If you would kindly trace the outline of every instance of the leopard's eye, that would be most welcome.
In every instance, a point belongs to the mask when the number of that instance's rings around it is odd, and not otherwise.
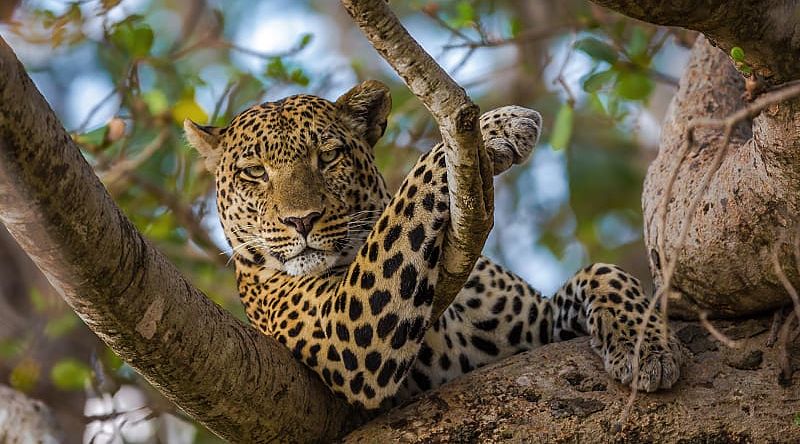
[[[262,166],[252,166],[242,169],[241,174],[244,179],[255,181],[263,180],[267,180],[267,174],[266,169]]]
[[[321,151],[319,154],[319,159],[322,164],[330,164],[338,158],[340,154],[340,149],[331,149],[333,150]]]

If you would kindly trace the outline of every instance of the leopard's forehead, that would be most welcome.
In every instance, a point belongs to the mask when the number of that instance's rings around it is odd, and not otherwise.
[[[338,137],[346,137],[348,130],[346,125],[341,121],[336,105],[325,99],[311,95],[296,95],[274,102],[267,102],[253,106],[239,114],[222,132],[222,144],[225,150],[232,153],[237,157],[244,156],[260,158],[274,165],[279,165],[294,159],[307,157],[311,151],[325,138]]]

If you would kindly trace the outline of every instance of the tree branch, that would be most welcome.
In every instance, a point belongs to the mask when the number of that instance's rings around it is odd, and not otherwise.
[[[384,0],[342,0],[342,4],[373,46],[394,69],[431,113],[439,125],[446,149],[451,221],[443,246],[440,273],[436,288],[432,319],[436,319],[446,309],[463,286],[480,254],[493,223],[493,193],[492,170],[485,151],[478,123],[479,109],[469,98],[466,93],[424,50],[408,33]]]
[[[328,441],[339,435],[355,416],[343,402],[336,400],[320,380],[294,358],[280,343],[246,326],[202,295],[177,270],[139,234],[128,219],[120,212],[5,42],[0,38],[0,221],[91,329],[176,404],[220,436],[234,441],[257,442],[292,439],[299,441]]]
[[[353,431],[342,440],[345,444],[402,442],[425,443],[474,442],[568,442],[591,443],[626,442],[799,442],[800,429],[792,423],[794,414],[800,410],[800,400],[796,387],[784,388],[776,383],[776,366],[771,363],[785,351],[763,347],[770,319],[716,323],[719,331],[742,345],[740,350],[722,349],[703,328],[695,324],[677,325],[678,335],[697,356],[684,367],[678,389],[641,395],[627,422],[619,422],[629,389],[605,375],[602,363],[592,351],[587,338],[549,344],[473,371],[433,391],[422,395],[414,402],[396,409]]]
[[[800,57],[800,29],[796,26],[800,3],[794,0],[689,0],[673,1],[651,0],[591,0],[595,3],[631,17],[654,24],[669,26],[677,26],[701,32],[727,53],[735,46],[743,48],[746,62],[761,78],[773,85],[800,78],[800,66],[797,62]]]

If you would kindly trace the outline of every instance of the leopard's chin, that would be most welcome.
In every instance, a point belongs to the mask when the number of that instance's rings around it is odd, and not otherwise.
[[[314,274],[321,274],[326,272],[334,266],[335,266],[338,256],[337,254],[309,248],[307,248],[299,254],[290,259],[286,260],[283,265],[286,273],[290,275],[295,276]]]

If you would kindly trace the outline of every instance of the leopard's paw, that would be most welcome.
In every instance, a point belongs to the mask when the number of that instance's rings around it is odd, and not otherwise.
[[[527,108],[512,105],[498,108],[483,114],[480,119],[481,130],[488,156],[492,163],[494,175],[498,175],[507,170],[514,164],[521,164],[529,158],[539,138],[542,126],[542,118],[538,112]]]
[[[682,364],[686,361],[688,353],[681,343],[670,334],[665,344],[661,338],[646,334],[640,349],[638,362],[634,357],[636,338],[632,337],[617,341],[615,345],[605,348],[602,354],[606,371],[613,377],[626,385],[635,386],[639,391],[652,392],[661,389],[669,389],[678,381]],[[632,370],[638,365],[638,373]]]

